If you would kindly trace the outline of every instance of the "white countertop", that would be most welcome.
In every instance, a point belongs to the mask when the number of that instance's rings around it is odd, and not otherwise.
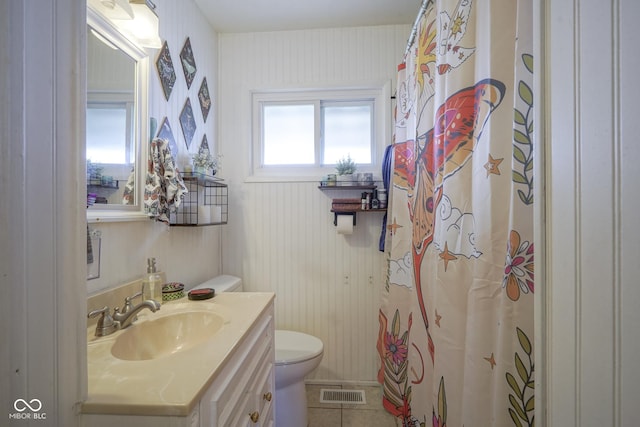
[[[152,360],[136,361],[121,360],[112,355],[110,349],[115,339],[127,329],[99,338],[93,336],[95,327],[88,329],[88,396],[82,407],[82,413],[105,414],[158,415],[187,416],[228,361],[232,359],[234,351],[255,322],[269,305],[275,295],[271,293],[242,292],[238,293],[222,293],[209,300],[201,301],[191,301],[186,298],[166,303],[155,314],[145,309],[138,314],[139,320],[133,325],[175,312],[192,309],[211,311],[224,317],[224,325],[211,339],[192,348]]]

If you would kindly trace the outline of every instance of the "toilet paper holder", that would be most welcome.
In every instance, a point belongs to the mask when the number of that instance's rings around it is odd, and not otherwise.
[[[334,212],[334,226],[337,226],[338,221],[338,217],[339,215],[352,216],[353,226],[357,225],[356,224],[356,212]]]

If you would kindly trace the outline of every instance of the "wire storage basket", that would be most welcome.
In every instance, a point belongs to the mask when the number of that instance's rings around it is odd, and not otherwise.
[[[170,224],[173,226],[202,226],[226,224],[228,220],[228,187],[220,178],[210,175],[192,172],[185,172],[181,175],[188,191],[176,212],[171,213],[170,218]]]

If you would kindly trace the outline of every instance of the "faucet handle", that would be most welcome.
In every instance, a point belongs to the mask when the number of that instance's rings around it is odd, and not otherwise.
[[[134,307],[132,301],[132,299],[134,299],[143,295],[143,291],[140,291],[135,294],[134,295],[125,297],[125,303],[122,309],[121,314],[125,314],[131,311]],[[137,315],[133,315],[132,319],[130,320],[133,322],[137,320]]]
[[[114,332],[119,328],[119,324],[115,322],[112,316],[111,316],[109,307],[105,306],[104,308],[91,311],[88,315],[88,318],[92,318],[96,317],[100,315],[97,323],[95,332],[95,336],[99,337],[108,335]]]
[[[125,303],[122,309],[122,314],[124,314],[130,311],[133,307],[132,300],[143,295],[142,291],[140,291],[133,295],[125,297]]]

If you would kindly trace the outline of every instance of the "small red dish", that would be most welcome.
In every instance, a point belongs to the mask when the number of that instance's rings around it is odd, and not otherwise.
[[[213,298],[215,295],[215,290],[212,288],[203,288],[199,289],[195,289],[188,292],[188,296],[189,300],[205,300]]]

